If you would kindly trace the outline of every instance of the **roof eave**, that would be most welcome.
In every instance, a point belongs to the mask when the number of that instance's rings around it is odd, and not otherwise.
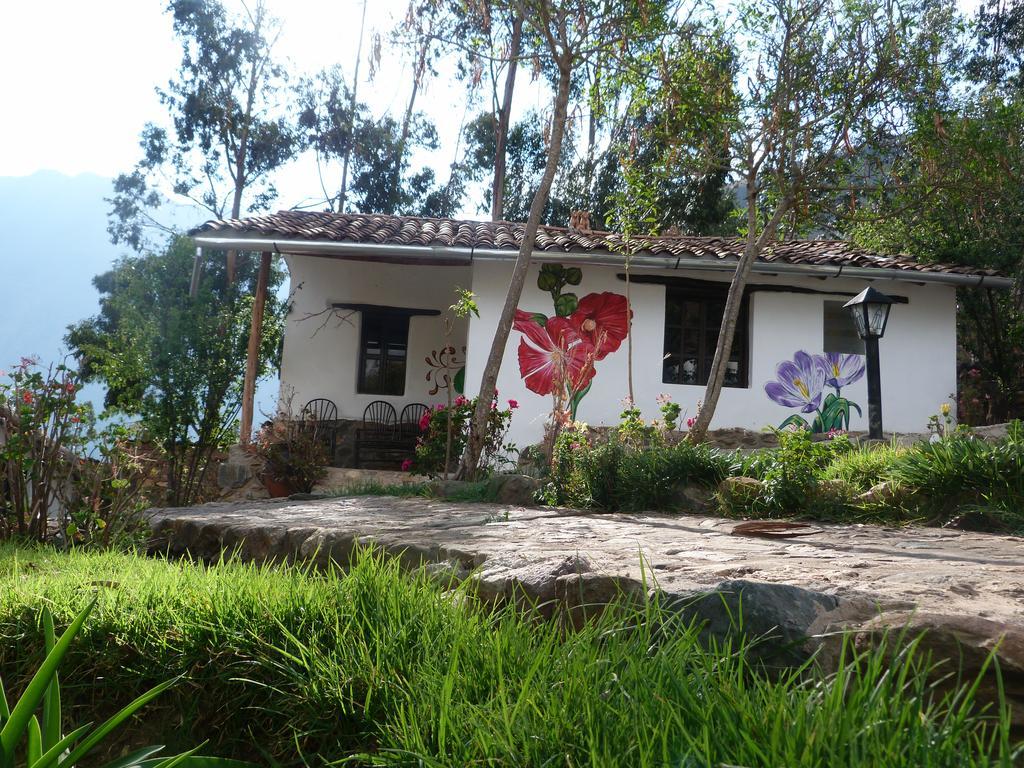
[[[442,266],[467,266],[475,260],[515,260],[517,250],[435,245],[429,246],[295,239],[209,233],[193,235],[198,247],[220,250],[270,251],[276,253]],[[753,266],[753,272],[824,277],[854,277],[864,279],[887,279],[905,282],[934,283],[968,287],[1007,289],[1013,286],[1012,278],[999,276],[822,264],[795,264],[758,261]],[[631,257],[631,264],[637,267],[672,270],[677,269],[720,271],[734,271],[736,262],[728,259],[708,258],[686,258],[642,252]],[[538,261],[561,261],[567,258],[585,264],[622,266],[622,255],[603,251],[574,252],[535,250],[531,257]]]

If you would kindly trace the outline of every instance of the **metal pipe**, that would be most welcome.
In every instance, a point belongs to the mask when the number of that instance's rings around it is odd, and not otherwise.
[[[882,415],[882,404],[880,380],[879,347],[879,338],[873,335],[864,339],[865,342],[867,377],[869,438],[873,440],[881,440],[883,436]]]
[[[201,247],[262,251],[277,249],[284,253],[358,259],[418,259],[438,265],[469,265],[474,260],[497,261],[513,261],[518,252],[511,249],[477,248],[458,246],[416,246],[332,241],[298,240],[233,236],[199,235],[193,238]],[[937,283],[969,287],[1011,288],[1014,280],[1006,277],[878,268],[768,262],[756,262],[752,270],[758,273],[808,276],[898,280],[906,282]],[[734,272],[736,262],[730,259],[686,258],[675,256],[640,253],[630,258],[633,265],[653,269]],[[570,261],[581,264],[622,266],[623,256],[607,252],[571,252],[538,250],[531,257],[538,262]]]

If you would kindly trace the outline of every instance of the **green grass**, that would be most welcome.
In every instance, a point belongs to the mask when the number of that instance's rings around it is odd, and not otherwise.
[[[441,497],[438,493],[438,486],[431,482],[404,484],[386,484],[375,481],[362,481],[331,489],[328,494],[333,497],[362,496],[418,497],[435,499]],[[444,495],[445,500],[466,503],[488,503],[496,501],[496,494],[487,480],[475,482],[466,482],[455,485]]]
[[[9,689],[18,689],[39,659],[41,608],[48,605],[62,626],[98,591],[99,602],[62,668],[62,692],[77,722],[98,717],[159,681],[183,676],[133,727],[139,742],[166,740],[169,746],[210,738],[206,753],[298,764],[457,766],[809,766],[969,766],[1013,764],[1007,717],[976,718],[970,690],[948,695],[928,683],[927,664],[907,648],[889,659],[877,653],[844,663],[833,678],[808,668],[767,676],[748,662],[744,646],[702,647],[694,630],[654,603],[614,611],[576,633],[509,609],[484,612],[458,593],[446,592],[423,575],[405,575],[396,563],[364,552],[346,574],[228,563],[209,567],[113,554],[58,553],[45,549],[20,550],[0,547],[0,670]]]

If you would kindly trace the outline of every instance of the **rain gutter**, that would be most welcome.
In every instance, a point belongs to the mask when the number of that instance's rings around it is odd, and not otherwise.
[[[418,261],[435,265],[467,266],[476,261],[513,261],[517,255],[516,250],[454,246],[424,246],[309,240],[299,240],[199,234],[193,237],[198,246],[205,249],[230,250],[271,251],[290,254],[378,261]],[[1005,289],[1012,287],[1014,281],[1009,277],[864,267],[763,262],[754,263],[753,272],[761,274],[872,279],[886,279],[919,283],[936,283],[968,287],[983,287]],[[736,264],[734,260],[649,254],[641,252],[631,258],[632,266],[673,271],[678,269],[733,272]],[[604,252],[533,251],[532,259],[541,262],[557,262],[569,259],[582,264],[622,266],[622,255]]]

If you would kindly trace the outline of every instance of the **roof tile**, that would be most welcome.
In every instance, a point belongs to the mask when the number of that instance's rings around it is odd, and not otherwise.
[[[518,250],[525,231],[525,223],[438,219],[374,214],[289,211],[246,218],[209,221],[192,231],[192,235],[250,235],[284,239],[403,245],[439,246]],[[1000,276],[999,271],[958,265],[919,262],[908,256],[876,253],[843,241],[827,240],[788,240],[774,242],[760,257],[763,262],[774,263],[830,265],[983,276]],[[676,235],[632,238],[640,252],[686,258],[739,259],[744,249],[744,240],[733,237]],[[583,253],[611,250],[624,241],[621,234],[597,231],[586,233],[558,227],[543,226],[538,229],[535,248],[548,252]]]

